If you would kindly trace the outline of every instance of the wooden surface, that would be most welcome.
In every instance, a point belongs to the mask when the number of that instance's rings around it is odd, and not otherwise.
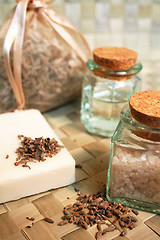
[[[80,228],[73,224],[69,224],[62,226],[58,226],[57,223],[61,221],[63,207],[71,203],[74,203],[77,197],[77,189],[83,194],[87,193],[92,194],[102,190],[103,186],[106,182],[109,149],[110,143],[110,139],[106,139],[88,134],[85,130],[80,121],[79,117],[80,101],[65,106],[47,113],[44,115],[51,126],[74,158],[76,163],[80,165],[80,168],[76,168],[76,182],[69,186],[43,193],[0,205],[0,240],[56,240],[60,239],[65,240],[90,240],[95,239],[96,226],[91,227],[87,230]],[[119,237],[121,229],[117,227],[115,231],[108,233],[99,239],[106,240],[112,239],[117,240],[153,240],[160,239],[160,216],[151,213],[141,212],[138,216],[138,226],[132,230],[129,230],[128,234],[124,237]],[[33,217],[35,218],[33,226],[30,229],[25,227],[32,223],[25,217]],[[54,220],[54,224],[50,224],[44,221],[43,217],[48,217]]]

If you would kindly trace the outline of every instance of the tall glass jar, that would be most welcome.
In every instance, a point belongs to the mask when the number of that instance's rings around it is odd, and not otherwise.
[[[119,121],[120,113],[122,108],[128,101],[130,96],[141,89],[141,78],[137,74],[141,71],[142,67],[141,62],[136,62],[132,68],[126,69],[115,69],[102,66],[95,63],[95,60],[89,59],[87,63],[89,70],[85,74],[83,79],[82,88],[81,114],[81,120],[88,132],[106,137],[111,137]]]
[[[160,128],[153,127],[145,125],[137,121],[132,117],[130,109],[129,104],[128,104],[122,109],[120,117],[120,121],[112,138],[111,143],[111,147],[110,152],[108,173],[107,188],[107,198],[111,201],[116,201],[120,203],[131,207],[153,212],[160,213]]]

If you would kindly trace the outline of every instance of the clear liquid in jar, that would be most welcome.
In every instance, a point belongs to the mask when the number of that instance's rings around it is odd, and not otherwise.
[[[82,102],[81,111],[81,119],[83,123],[89,132],[97,134],[106,137],[111,137],[119,121],[120,115],[121,110],[126,103],[128,99],[124,100],[125,101],[119,100],[119,93],[115,94],[117,92],[113,92],[107,89],[98,89],[98,88],[94,90],[93,95],[89,86],[86,86],[83,90]],[[120,97],[123,99],[122,96]]]

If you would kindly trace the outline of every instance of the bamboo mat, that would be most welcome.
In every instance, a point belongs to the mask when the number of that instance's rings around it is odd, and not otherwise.
[[[73,224],[69,224],[62,226],[58,226],[57,223],[61,221],[63,207],[76,201],[78,189],[83,194],[92,194],[102,190],[103,186],[106,182],[109,149],[110,143],[110,139],[106,139],[88,134],[82,125],[79,118],[80,100],[44,114],[45,117],[51,126],[74,158],[79,167],[76,170],[76,182],[69,186],[54,190],[51,190],[43,193],[0,205],[0,240],[56,240],[60,239],[65,240],[91,240],[95,239],[96,226],[94,225],[87,230],[85,230]],[[160,216],[151,213],[141,212],[138,216],[138,222],[137,227],[129,231],[126,236],[123,237],[119,236],[122,230],[115,224],[117,229],[104,235],[99,239],[108,240],[112,239],[117,240],[153,240],[160,239]],[[33,217],[35,218],[33,226],[30,228],[26,228],[30,222],[25,217]],[[50,224],[44,221],[44,217],[48,217],[54,219],[54,224]]]

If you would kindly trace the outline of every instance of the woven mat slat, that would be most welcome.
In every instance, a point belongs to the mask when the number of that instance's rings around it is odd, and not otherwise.
[[[27,240],[25,239],[30,240],[27,236],[25,237],[22,231],[20,232],[18,232],[8,236],[8,237],[4,239],[6,240]]]
[[[45,220],[40,220],[42,221],[39,221],[35,223],[34,222],[34,227],[28,228],[24,228],[22,231],[25,237],[29,239],[30,240],[46,240],[44,239],[51,240],[60,240],[60,238],[56,233],[51,227],[51,226],[47,224],[47,223],[43,221]]]
[[[86,179],[75,184],[72,185],[83,194],[94,194],[103,189],[104,188],[100,188],[100,186],[96,183],[95,183],[92,178],[87,178],[89,179]],[[94,184],[92,183],[94,182]]]
[[[78,231],[73,231],[72,233],[65,235],[67,236],[62,237],[63,240],[75,240],[79,239],[80,240],[80,239],[87,240],[94,240],[94,237],[83,229],[82,228],[80,229],[76,230]]]
[[[159,240],[159,236],[149,228],[143,223],[141,223],[141,224],[131,231],[128,232],[127,237],[130,240],[143,240],[141,239],[149,240],[153,239],[154,240]]]
[[[71,154],[75,160],[77,164],[79,164],[83,162],[85,162],[91,159],[93,160],[93,156],[88,152],[83,149],[85,148],[79,147],[70,151]]]
[[[5,206],[1,204],[0,207],[0,214],[2,214],[6,212]]]
[[[52,219],[54,219],[54,224],[49,224],[47,225],[52,225],[51,227],[53,232],[58,233],[56,234],[60,237],[78,228],[77,226],[72,224],[68,224],[63,226],[58,226],[58,223],[62,220],[64,204],[55,196],[52,193],[44,197],[38,199],[34,201],[33,202],[34,205],[44,217],[48,217]],[[77,196],[71,201],[74,202]],[[70,204],[69,201],[68,204]]]
[[[2,240],[7,238],[13,235],[16,236],[21,236],[23,237],[20,230],[16,224],[13,220],[8,212],[1,214],[0,217],[0,240],[2,239]]]
[[[27,219],[28,216],[29,218],[34,217],[35,220],[33,221],[36,222],[40,220],[44,218],[43,217],[38,210],[32,203],[28,203],[28,204],[22,206],[17,209],[16,207],[16,209],[12,209],[9,213],[12,219],[20,229],[22,229],[26,227],[27,226],[33,222],[28,220]]]
[[[112,239],[113,240],[127,240],[129,239],[125,236],[118,236]]]
[[[8,202],[4,204],[7,210],[10,211],[13,209],[16,209],[29,203],[29,199],[27,198],[23,198],[21,199],[20,199],[16,201],[14,201]]]
[[[158,234],[160,237],[160,216],[157,216],[157,215],[149,219],[145,222],[145,224]]]

